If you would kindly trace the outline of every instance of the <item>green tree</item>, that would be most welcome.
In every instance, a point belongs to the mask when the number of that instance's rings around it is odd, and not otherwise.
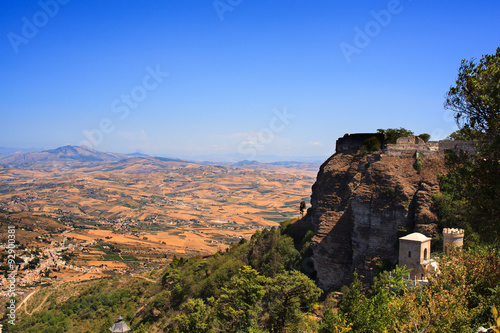
[[[472,129],[466,125],[465,126],[458,130],[450,134],[446,139],[449,140],[455,140],[474,141],[478,141],[485,140],[485,135],[483,132],[473,129]]]
[[[447,96],[445,107],[454,111],[457,123],[461,128],[455,137],[461,136],[466,137],[483,138],[487,141],[478,148],[476,154],[472,156],[462,153],[457,156],[449,155],[448,159],[449,173],[440,179],[441,191],[456,201],[461,201],[470,227],[478,233],[483,241],[498,241],[500,234],[500,71],[500,47],[495,55],[484,55],[477,64],[474,59],[462,61],[455,87],[451,87]],[[447,219],[445,212],[450,211],[449,207],[441,205],[440,215]],[[443,199],[440,204],[447,203]]]
[[[391,144],[395,144],[398,138],[403,137],[414,136],[414,132],[411,131],[404,128],[390,128],[386,129],[378,129],[377,132],[385,135],[385,137],[386,143]]]
[[[489,139],[499,135],[500,115],[500,48],[497,48],[496,53],[491,55],[484,55],[477,63],[475,59],[467,60],[462,60],[455,86],[450,87],[445,104],[445,108],[450,109],[455,112],[455,119],[459,127],[462,128],[466,125],[471,129],[481,132],[486,134]]]
[[[315,283],[304,274],[297,271],[287,271],[278,275],[270,281],[268,292],[266,293],[267,305],[270,317],[268,327],[272,332],[296,332],[304,318],[304,313],[310,310],[318,299],[322,292],[315,284]]]
[[[361,149],[363,152],[364,153],[370,153],[381,150],[381,144],[378,138],[374,136],[371,137],[366,139],[363,144],[361,148]]]
[[[352,323],[348,323],[345,317],[338,314],[334,314],[331,309],[326,309],[324,313],[320,324],[319,333],[346,333],[352,331]]]
[[[301,201],[300,204],[299,210],[300,210],[302,217],[304,214],[305,209],[306,211],[306,205],[305,201]]]
[[[264,286],[266,279],[249,266],[244,266],[239,271],[237,275],[233,277],[227,286],[223,288],[223,293],[217,301],[216,305],[218,316],[221,319],[226,332],[234,332],[257,326],[258,318],[262,311],[261,302],[265,292]]]
[[[431,135],[430,137],[430,134],[426,133],[421,133],[423,134],[419,134],[418,137],[422,139],[423,141],[427,143],[430,139]]]
[[[182,313],[173,318],[173,331],[186,333],[193,332],[206,333],[215,331],[212,329],[213,315],[213,309],[201,299],[188,299],[181,307]]]

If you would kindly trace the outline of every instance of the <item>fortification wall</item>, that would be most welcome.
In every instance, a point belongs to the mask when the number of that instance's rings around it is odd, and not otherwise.
[[[336,153],[354,151],[356,151],[360,149],[366,139],[371,137],[375,137],[381,142],[382,152],[387,155],[392,156],[402,156],[413,155],[417,152],[430,153],[437,153],[444,154],[446,150],[452,150],[457,154],[461,151],[463,151],[470,155],[475,154],[477,145],[483,143],[478,141],[462,141],[458,140],[454,141],[449,140],[445,140],[424,142],[421,138],[412,136],[398,138],[395,144],[385,144],[385,138],[383,134],[379,133],[358,133],[354,134],[345,134],[344,137],[340,138],[336,141]]]
[[[481,142],[473,141],[457,141],[445,140],[424,142],[421,138],[411,136],[411,137],[398,138],[396,144],[387,144],[383,150],[384,154],[392,156],[398,156],[411,154],[415,154],[416,152],[431,153],[437,153],[444,154],[446,150],[452,150],[457,154],[461,151],[463,151],[470,155],[475,154],[477,144]]]
[[[444,153],[446,149],[447,150],[453,150],[453,151],[458,154],[461,150],[465,152],[469,155],[474,155],[476,152],[476,146],[480,146],[485,143],[484,142],[478,141],[468,141],[458,140],[454,141],[446,140],[441,140],[443,141],[439,141],[439,148],[440,152]]]
[[[380,142],[383,147],[385,143],[385,138],[383,134],[379,133],[357,133],[355,134],[345,134],[344,137],[340,138],[336,141],[336,151],[337,153],[349,151],[356,151],[360,149],[363,144],[365,140],[371,137],[376,137]]]

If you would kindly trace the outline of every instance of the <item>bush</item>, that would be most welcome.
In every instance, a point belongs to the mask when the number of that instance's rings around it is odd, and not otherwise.
[[[423,133],[417,136],[423,140],[423,141],[427,143],[430,139],[430,134],[426,133]]]
[[[377,129],[378,133],[380,133],[384,134],[386,139],[386,143],[391,144],[395,144],[398,138],[403,137],[413,136],[414,134],[413,132],[404,128],[400,128],[398,129],[394,128],[391,128],[387,129]]]
[[[362,152],[365,153],[370,153],[381,150],[381,144],[379,140],[374,136],[365,140],[361,148]]]
[[[416,170],[419,174],[422,170],[422,162],[420,158],[417,158],[414,164],[415,171]]]

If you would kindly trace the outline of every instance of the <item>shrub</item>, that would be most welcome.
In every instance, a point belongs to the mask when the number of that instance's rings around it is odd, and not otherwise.
[[[391,128],[387,129],[377,129],[378,133],[380,133],[384,134],[386,139],[386,143],[391,144],[395,144],[398,138],[403,137],[413,136],[414,134],[413,132],[404,128],[398,128],[400,129],[394,128]]]
[[[427,143],[430,139],[430,134],[426,133],[423,133],[417,136],[423,140],[423,141]]]
[[[416,170],[419,174],[422,170],[422,162],[420,158],[417,158],[414,164],[415,171]]]
[[[381,144],[379,140],[374,136],[371,137],[366,139],[363,144],[361,148],[362,152],[365,153],[370,153],[381,150]]]

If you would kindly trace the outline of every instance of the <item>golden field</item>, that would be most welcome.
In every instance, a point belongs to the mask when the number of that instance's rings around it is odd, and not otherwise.
[[[153,158],[132,158],[110,163],[47,164],[25,169],[4,167],[0,169],[0,216],[3,222],[19,226],[18,238],[30,247],[55,246],[62,243],[75,245],[73,262],[77,265],[118,267],[130,265],[136,260],[146,262],[166,262],[175,255],[184,256],[209,254],[223,249],[254,233],[256,229],[273,226],[282,221],[299,215],[299,204],[301,200],[308,201],[316,173],[315,167],[261,165],[245,167],[234,167],[200,164],[178,161],[165,161]],[[96,246],[111,244],[121,251],[111,255],[95,248],[79,251],[77,246],[93,240]],[[121,257],[128,256],[128,260]]]

